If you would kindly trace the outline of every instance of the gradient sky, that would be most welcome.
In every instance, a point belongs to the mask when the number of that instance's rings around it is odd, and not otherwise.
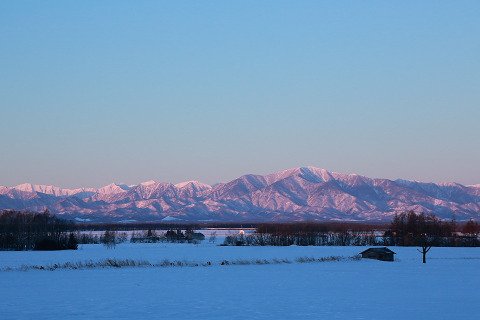
[[[132,184],[151,179],[174,182],[195,179],[210,183],[226,181],[246,173],[263,174],[290,167],[312,165],[339,172],[364,174],[373,177],[416,179],[424,181],[455,181],[466,184],[480,183],[480,1],[117,1],[11,1],[0,1],[0,185],[10,186],[25,182],[52,184],[67,187],[104,185],[114,181]]]

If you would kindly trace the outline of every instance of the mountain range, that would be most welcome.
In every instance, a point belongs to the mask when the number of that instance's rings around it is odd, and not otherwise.
[[[429,183],[405,180],[374,179],[355,174],[342,174],[314,167],[298,167],[266,175],[244,175],[229,182],[217,184],[213,186],[196,181],[189,181],[175,184],[150,180],[136,185],[110,184],[101,188],[88,188],[66,189],[48,185],[35,185],[27,183],[12,187],[0,186],[0,210],[5,209],[40,211],[47,209],[55,214],[80,221],[292,221],[317,220],[380,221],[390,220],[395,213],[411,210],[418,212],[432,213],[441,218],[448,219],[454,217],[458,220],[480,219],[480,185],[467,186],[456,183]]]

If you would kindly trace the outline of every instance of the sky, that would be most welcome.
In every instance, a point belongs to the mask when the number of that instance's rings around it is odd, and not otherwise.
[[[72,187],[83,186],[98,187],[113,182],[133,184],[150,179],[173,182],[199,180],[208,183],[228,181],[246,173],[264,174],[292,167],[311,165],[333,171],[393,179],[400,178],[434,182],[453,181],[465,184],[480,184],[480,1],[73,1],[37,1],[7,0],[0,3],[0,185],[12,186],[24,182]]]

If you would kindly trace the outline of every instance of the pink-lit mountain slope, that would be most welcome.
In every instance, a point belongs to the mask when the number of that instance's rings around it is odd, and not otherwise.
[[[52,186],[24,184],[13,187],[0,187],[0,209],[9,209],[38,211],[47,209],[54,213],[68,218],[89,219],[93,221],[150,220],[183,221],[287,221],[310,220],[356,220],[361,221],[388,220],[397,212],[412,210],[434,214],[442,218],[451,219],[454,215],[457,220],[480,219],[480,185],[465,186],[457,183],[444,183],[440,184],[401,180],[374,179],[354,174],[341,174],[313,167],[301,167],[286,170],[267,175],[245,175],[226,183],[222,183],[212,186],[196,181],[191,181],[175,184],[153,181],[148,181],[132,186],[113,184],[100,188],[64,189]]]

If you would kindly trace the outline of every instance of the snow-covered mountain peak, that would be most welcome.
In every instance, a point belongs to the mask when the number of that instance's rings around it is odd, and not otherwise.
[[[211,186],[198,181],[192,180],[194,181],[187,181],[179,183],[178,183],[174,186],[177,190],[180,197],[194,198],[198,197],[206,192],[210,191],[212,188]]]
[[[140,183],[141,186],[150,186],[158,183],[157,181],[153,180],[150,180]]]
[[[175,184],[175,186],[176,188],[181,189],[187,187],[193,187],[199,190],[204,190],[213,188],[209,185],[195,180],[191,180],[189,181],[182,182]]]
[[[302,171],[305,175],[309,174],[317,177],[321,179],[321,180],[318,181],[321,182],[328,181],[333,179],[332,173],[327,170],[323,168],[319,168],[311,166],[307,166],[309,167],[305,167],[301,168],[303,169]]]
[[[453,182],[441,182],[437,184],[441,186],[447,186],[445,187],[449,186],[452,187],[461,186],[460,184]]]
[[[374,181],[370,178],[366,177],[365,176],[353,173],[346,174],[344,173],[332,172],[331,175],[334,179],[343,183],[351,186],[355,185],[368,184],[372,183]]]
[[[29,183],[22,183],[24,184],[20,184],[13,187],[13,189],[20,191],[27,192],[34,192],[34,185]]]
[[[69,189],[65,189],[51,185],[36,185],[29,183],[24,183],[11,188],[18,191],[32,193],[36,192],[57,196],[66,196],[70,195],[75,194],[76,190]]]
[[[180,217],[187,220],[212,219],[222,221],[237,220],[256,221],[317,219],[376,220],[388,219],[396,212],[412,210],[435,214],[443,218],[450,218],[453,213],[459,220],[479,219],[480,207],[480,184],[465,186],[455,183],[429,183],[405,180],[373,179],[356,174],[342,174],[311,166],[302,166],[264,175],[247,174],[225,183],[218,184],[213,187],[197,181],[187,181],[174,184],[150,180],[131,187],[113,183],[98,189],[94,188],[65,189],[46,185],[21,184],[15,187],[0,187],[0,209],[8,209],[42,211],[47,207],[52,213],[65,214],[78,218],[95,216],[99,218],[153,220],[168,217]]]
[[[264,177],[268,185],[269,184],[270,185],[274,183],[299,173],[301,168],[297,167],[296,168],[292,168],[280,171],[265,175]]]
[[[112,194],[124,192],[128,191],[130,188],[130,187],[124,184],[120,184],[112,183],[108,185],[98,189],[97,192],[103,194]]]
[[[331,180],[332,178],[330,172],[325,169],[315,167],[311,166],[306,166],[302,167],[297,167],[284,170],[264,176],[268,184],[272,184],[285,179],[295,176],[313,183],[318,183]]]

